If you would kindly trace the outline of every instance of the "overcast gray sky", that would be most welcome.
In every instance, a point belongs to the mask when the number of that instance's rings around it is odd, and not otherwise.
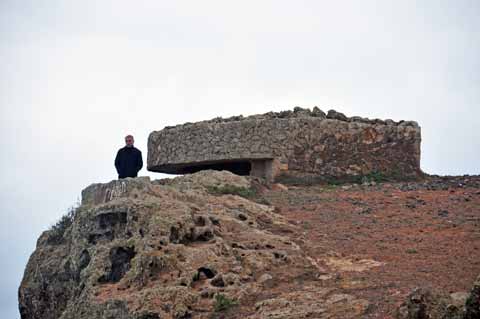
[[[148,133],[170,125],[207,119],[218,116],[245,115],[290,109],[296,106],[309,107],[318,106],[325,111],[333,108],[352,116],[417,120],[422,128],[422,169],[428,173],[445,174],[479,174],[480,138],[480,0],[353,1],[224,1],[97,1],[26,1],[0,0],[0,131],[2,138],[0,193],[0,318],[18,318],[17,291],[26,262],[40,233],[56,221],[78,198],[82,189],[93,182],[106,182],[116,178],[112,160],[126,133],[132,133],[145,158]],[[140,174],[156,178],[163,177],[143,170]]]

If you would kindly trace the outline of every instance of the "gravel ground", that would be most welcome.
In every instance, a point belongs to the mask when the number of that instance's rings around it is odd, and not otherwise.
[[[470,290],[475,279],[480,273],[480,176],[430,176],[424,182],[331,186],[290,186],[286,191],[283,186],[276,185],[263,191],[264,198],[291,223],[303,227],[303,234],[295,234],[297,243],[325,269],[325,275],[319,277],[326,286],[335,287],[370,302],[368,318],[393,318],[393,314],[399,305],[415,287],[425,287],[450,293]]]

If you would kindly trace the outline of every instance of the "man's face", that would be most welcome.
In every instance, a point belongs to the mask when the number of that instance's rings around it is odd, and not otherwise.
[[[134,142],[134,138],[131,136],[127,136],[125,139],[126,146],[130,147],[133,146]]]

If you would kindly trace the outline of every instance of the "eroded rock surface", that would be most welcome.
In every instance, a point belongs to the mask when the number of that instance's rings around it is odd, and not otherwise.
[[[443,292],[433,291],[429,289],[421,288],[417,288],[408,295],[406,301],[399,307],[396,318],[401,319],[473,319],[480,318],[480,275],[475,282],[470,292],[460,292],[449,294]]]
[[[22,319],[139,318],[212,318],[217,313],[226,312],[230,306],[242,310],[228,314],[228,318],[298,318],[303,314],[312,318],[353,318],[365,312],[369,302],[326,286],[319,280],[317,267],[294,241],[295,227],[274,211],[274,207],[259,204],[236,195],[213,195],[209,193],[210,187],[230,186],[235,189],[250,188],[250,180],[227,172],[204,171],[170,180],[151,181],[147,178],[124,179],[104,184],[95,184],[82,191],[82,204],[77,210],[73,222],[59,237],[50,230],[42,234],[28,263],[19,292],[20,311]]]
[[[255,178],[238,176],[224,171],[203,171],[172,179],[151,181],[147,178],[136,178],[91,185],[82,192],[82,202],[71,224],[66,223],[66,228],[47,231],[40,238],[28,264],[19,292],[21,318],[109,318],[132,319],[184,318],[218,319],[223,318],[379,318],[478,318],[480,310],[480,278],[475,279],[480,270],[480,176],[428,177],[419,182],[384,183],[372,180],[359,184],[337,185],[265,185]]]

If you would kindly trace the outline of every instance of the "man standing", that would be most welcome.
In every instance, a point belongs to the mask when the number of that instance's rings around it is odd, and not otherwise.
[[[137,174],[143,166],[143,163],[141,151],[134,147],[134,139],[132,135],[126,135],[125,140],[126,146],[120,149],[117,153],[115,160],[115,166],[118,173],[118,178],[121,179],[128,177],[137,177]]]

